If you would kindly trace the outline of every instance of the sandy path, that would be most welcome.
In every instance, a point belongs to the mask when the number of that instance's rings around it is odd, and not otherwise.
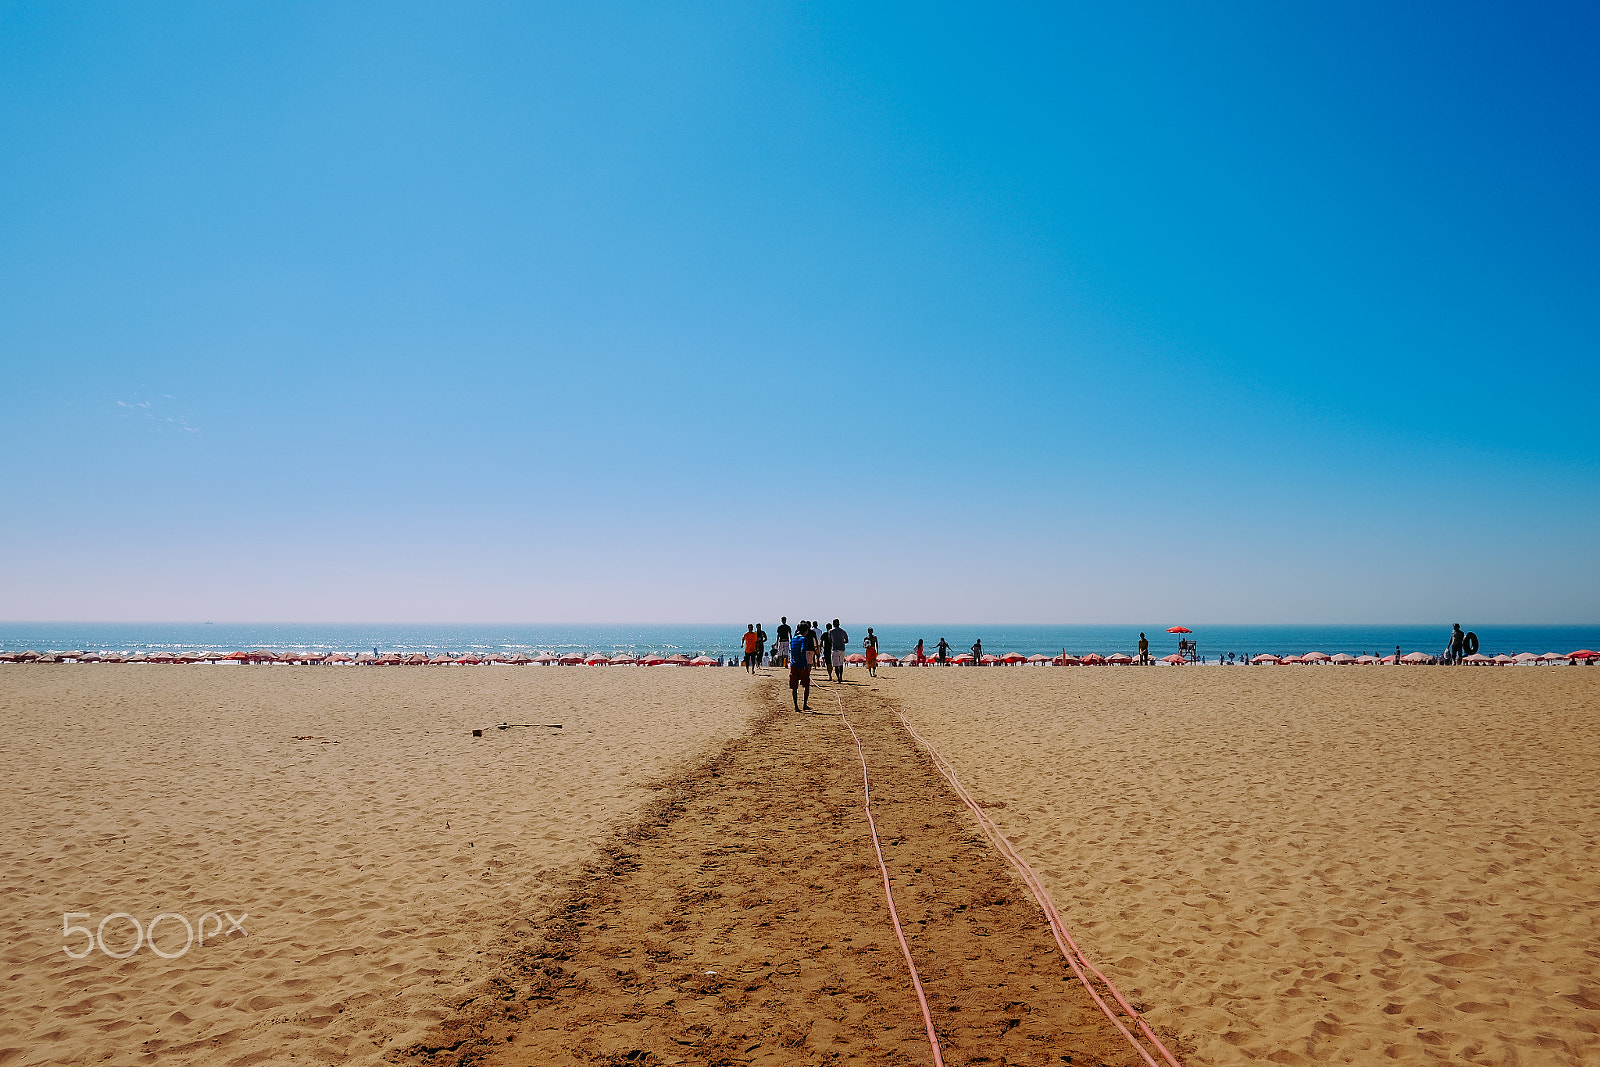
[[[337,1062],[369,1060],[427,1037],[464,990],[484,976],[483,948],[543,903],[615,828],[655,796],[648,787],[747,728],[749,679],[740,671],[592,670],[493,667],[402,669],[60,665],[0,668],[0,897],[0,1064]],[[208,911],[248,914],[245,936],[217,939],[168,961],[144,947],[122,962],[97,953],[77,962],[63,954],[63,912],[88,912],[90,926],[119,910],[145,921],[165,910],[195,921]],[[470,728],[534,720],[564,722],[563,731],[494,731],[474,742]],[[175,953],[185,941],[182,925],[167,919],[157,944]],[[114,950],[133,943],[133,927],[119,919],[105,930]]]
[[[1250,669],[1013,669],[884,670],[885,685],[978,795],[1004,806],[990,812],[1044,876],[1063,915],[1118,984],[1149,1002],[1151,1019],[1173,1028],[1195,1045],[1194,1064],[1432,1062],[1575,1065],[1600,1061],[1600,681],[1596,669],[1292,668]]]
[[[814,693],[815,715],[796,716],[773,678],[752,691],[770,709],[751,734],[732,742],[718,758],[684,777],[558,908],[543,933],[512,949],[506,981],[464,1005],[437,1063],[484,1062],[495,1065],[652,1064],[932,1063],[924,1027],[886,906],[861,804],[860,764],[826,687]],[[1037,905],[978,834],[970,818],[899,725],[882,693],[864,685],[845,687],[842,700],[862,740],[874,783],[874,808],[900,911],[948,1064],[1135,1064],[1136,1056],[1096,1010],[1056,953]]]

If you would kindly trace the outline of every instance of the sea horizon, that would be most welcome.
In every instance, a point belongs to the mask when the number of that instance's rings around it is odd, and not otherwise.
[[[681,652],[725,657],[741,652],[740,639],[747,623],[518,624],[488,623],[43,622],[0,622],[0,651],[112,651],[126,653],[185,650],[228,651],[261,648],[273,651],[478,653],[547,651],[618,652]],[[958,652],[980,639],[986,652],[1033,654],[1135,653],[1141,631],[1157,656],[1177,651],[1179,639],[1195,641],[1202,656],[1298,655],[1309,651],[1387,654],[1418,651],[1437,655],[1447,644],[1451,623],[1357,624],[1188,624],[1189,633],[1174,634],[1156,623],[1037,624],[1011,623],[868,623],[847,619],[841,621],[856,649],[871,625],[885,653],[907,652],[921,639],[930,651],[942,637]],[[1462,624],[1477,635],[1484,654],[1566,652],[1600,645],[1600,624]],[[770,640],[778,620],[761,619]]]

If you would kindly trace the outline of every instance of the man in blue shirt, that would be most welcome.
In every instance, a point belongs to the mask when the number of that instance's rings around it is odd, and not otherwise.
[[[803,620],[797,627],[789,648],[789,682],[796,712],[809,709],[810,673],[810,661],[807,648],[808,638],[808,626]],[[800,703],[799,690],[803,684],[805,691],[805,704],[803,710]]]

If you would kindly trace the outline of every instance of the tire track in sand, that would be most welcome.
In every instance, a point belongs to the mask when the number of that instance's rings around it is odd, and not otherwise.
[[[772,709],[709,761],[663,786],[661,800],[620,834],[549,915],[508,941],[502,974],[459,1005],[437,1045],[410,1049],[409,1062],[495,1065],[654,1064],[932,1063],[922,1019],[890,921],[861,803],[860,762],[827,686],[818,686],[816,712],[796,716],[778,677],[752,680],[752,698]],[[1137,1065],[1138,1058],[1094,1005],[1054,948],[1045,919],[1019,879],[979,834],[972,818],[896,720],[893,702],[868,679],[837,688],[863,744],[873,784],[874,810],[897,905],[948,1064]]]

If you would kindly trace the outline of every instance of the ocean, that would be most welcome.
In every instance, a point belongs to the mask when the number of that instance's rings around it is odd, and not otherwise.
[[[0,622],[0,651],[79,651],[114,652],[273,650],[282,651],[437,653],[653,652],[738,656],[745,624],[618,624],[596,625],[521,624],[73,623]],[[1190,625],[1193,635],[1168,634],[1162,624],[878,624],[848,619],[841,621],[857,651],[869,625],[873,625],[885,653],[902,654],[923,638],[930,653],[942,636],[959,652],[981,638],[985,652],[1035,654],[1136,653],[1139,632],[1147,634],[1155,658],[1177,651],[1179,637],[1195,639],[1201,656],[1274,654],[1345,653],[1443,652],[1451,624],[1289,625]],[[1566,653],[1581,648],[1600,649],[1600,625],[1491,625],[1464,621],[1462,626],[1478,634],[1483,654]],[[760,620],[769,635],[775,631],[776,619]]]

